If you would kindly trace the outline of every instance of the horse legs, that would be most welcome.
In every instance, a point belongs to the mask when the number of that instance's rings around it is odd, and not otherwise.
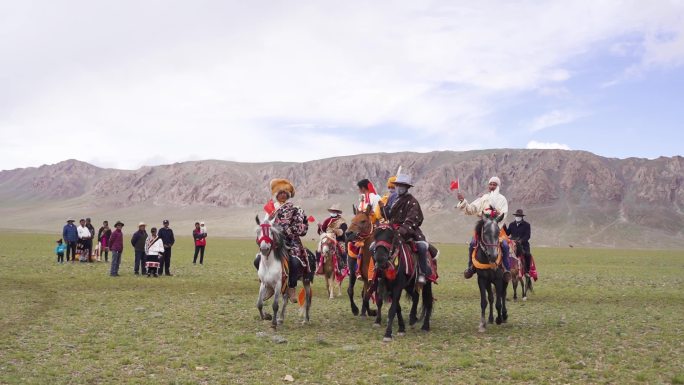
[[[493,291],[491,282],[487,282],[486,287],[487,287],[487,291],[489,304],[489,316],[488,321],[491,325],[494,322],[493,311],[495,305],[494,300],[494,293]]]
[[[424,314],[423,319],[423,325],[421,329],[426,332],[430,331],[430,320],[433,307],[433,301],[432,286],[431,282],[427,282],[422,291],[423,313]]]
[[[260,288],[256,305],[260,315],[260,318],[262,321],[265,320],[265,316],[263,312],[263,299],[265,295],[266,289],[265,285],[262,281]]]
[[[308,280],[304,282],[305,296],[305,315],[303,323],[309,323],[310,321],[310,311],[312,299],[312,293],[311,284]]]
[[[517,290],[518,286],[519,278],[513,277],[512,281],[512,285],[514,293],[513,300],[516,301],[517,301]],[[524,283],[522,287],[522,293],[524,297]]]
[[[377,310],[370,310],[370,296],[371,282],[365,279],[362,292],[362,309],[361,314],[364,318],[366,314],[369,316],[373,317],[377,315]]]
[[[503,322],[502,317],[502,311],[503,295],[505,295],[505,288],[503,278],[496,278],[494,284],[495,288],[496,302],[497,317],[496,318],[496,324],[499,325]]]
[[[352,313],[356,316],[359,315],[359,309],[357,305],[355,304],[354,299],[354,287],[357,280],[355,273],[351,272],[350,271],[349,280],[349,285],[347,291],[349,297],[351,308]]]
[[[376,293],[376,302],[378,311],[377,312],[375,321],[373,325],[373,327],[380,327],[381,325],[381,318],[383,302],[383,298],[384,296],[381,290],[387,290],[385,289],[384,288],[384,282],[381,278],[378,281]]]
[[[507,300],[506,295],[507,297],[507,291],[508,283],[504,281],[503,285],[502,302],[502,322],[507,324],[508,316],[507,308],[506,304]]]
[[[487,297],[488,291],[487,287],[488,283],[486,281],[484,277],[478,274],[478,284],[480,292],[481,298],[481,318],[478,331],[482,333],[485,332],[486,328],[485,314],[487,307],[488,302],[487,301]]]
[[[278,318],[277,323],[279,324],[283,324],[284,320],[285,320],[286,308],[290,299],[289,298],[289,292],[287,289],[285,293],[282,297],[283,299],[283,304],[280,315]],[[280,291],[276,291],[276,295],[279,295],[282,291],[282,285],[280,285]]]
[[[404,319],[402,314],[400,302],[397,305],[397,310],[398,330],[398,336],[403,337],[406,333],[406,329]]]
[[[398,281],[392,291],[392,302],[388,314],[388,318],[386,331],[382,342],[392,342],[392,329],[395,316],[397,315],[399,302],[401,295],[403,282]]]
[[[279,306],[279,299],[281,295],[281,288],[282,284],[278,281],[274,290],[273,302],[272,306],[273,312],[272,323],[271,327],[275,330],[277,327],[278,322],[277,318]]]
[[[419,320],[417,315],[418,305],[420,298],[420,294],[416,291],[411,287],[412,288],[407,288],[407,292],[408,292],[412,300],[412,304],[411,309],[409,316],[409,324],[410,326],[414,326],[418,321]]]
[[[334,289],[332,279],[333,281],[332,275],[329,276],[327,273],[325,277],[326,284],[326,288],[329,295],[329,298],[331,301],[334,297]]]

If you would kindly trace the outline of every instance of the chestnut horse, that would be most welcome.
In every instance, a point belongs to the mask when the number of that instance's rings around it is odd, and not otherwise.
[[[360,278],[363,283],[362,293],[361,291],[362,301],[361,316],[376,316],[378,312],[370,309],[370,292],[371,284],[369,276],[369,270],[371,259],[370,245],[372,241],[374,226],[371,220],[371,213],[372,207],[369,205],[365,211],[359,211],[353,206],[354,216],[348,229],[345,235],[347,242],[353,243],[362,242],[363,244],[354,263],[351,262],[355,259],[351,256],[348,256],[349,275],[349,285],[347,291],[350,300],[351,310],[354,315],[359,315],[359,310],[354,300],[354,287],[357,279],[356,272],[356,267],[360,267]]]

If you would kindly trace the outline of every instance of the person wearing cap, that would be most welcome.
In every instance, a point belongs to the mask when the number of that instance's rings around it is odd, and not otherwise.
[[[531,237],[531,228],[530,223],[524,220],[525,215],[522,209],[517,209],[514,214],[514,221],[509,224],[506,229],[507,235],[512,239],[518,240],[523,250],[523,255],[525,259],[525,273],[529,274],[531,262],[531,254],[529,241]]]
[[[380,198],[378,206],[376,209],[377,212],[376,215],[381,218],[388,218],[388,213],[392,206],[396,201],[397,197],[395,184],[397,177],[392,175],[387,181],[387,186],[388,192],[384,196]]]
[[[377,223],[381,218],[377,209],[380,198],[372,182],[367,179],[363,179],[357,182],[358,191],[360,195],[358,207],[358,211],[363,212],[366,210],[369,205],[372,207],[372,217],[371,219],[373,223]]]
[[[57,263],[63,264],[64,262],[64,255],[66,248],[66,244],[64,244],[62,239],[60,239],[56,241],[57,245],[55,249],[55,252],[57,256]]]
[[[342,271],[346,262],[347,257],[346,255],[345,244],[346,240],[345,235],[348,227],[345,220],[342,216],[343,211],[338,204],[333,204],[328,209],[329,215],[318,228],[318,234],[320,235],[326,233],[330,234],[337,241],[338,265],[339,270]],[[320,240],[317,250],[317,260],[320,260],[321,242]]]
[[[115,277],[119,276],[118,272],[120,266],[123,249],[123,236],[122,229],[124,225],[120,220],[115,223],[115,230],[111,234],[108,245],[112,253],[112,259],[110,267],[110,276]]]
[[[67,263],[70,259],[70,255],[74,260],[75,258],[78,239],[78,232],[77,228],[74,224],[74,218],[68,218],[67,222],[63,228],[62,238],[66,246],[66,259]]]
[[[428,263],[428,257],[429,245],[420,227],[423,223],[424,217],[419,203],[415,197],[409,193],[409,189],[413,187],[410,175],[406,174],[399,174],[394,183],[396,188],[397,198],[393,205],[389,210],[389,223],[398,227],[398,232],[404,241],[409,242],[414,242],[418,250],[418,262],[419,266],[418,279],[418,284],[426,284],[426,277],[432,276],[432,270]]]
[[[285,243],[288,249],[289,262],[288,290],[291,301],[296,302],[295,290],[299,276],[303,275],[305,282],[310,282],[313,278],[314,272],[311,265],[315,263],[314,257],[310,256],[300,239],[308,233],[308,219],[302,208],[296,206],[289,200],[295,196],[295,188],[288,179],[273,179],[270,183],[271,192],[273,197],[264,207],[266,214],[266,219],[272,224],[280,227],[285,237]],[[257,255],[253,265],[258,269],[261,255]]]
[[[88,262],[90,259],[90,254],[92,247],[92,234],[86,225],[86,219],[80,219],[80,226],[77,228],[79,241],[81,251],[80,262]]]
[[[508,202],[504,195],[500,193],[501,181],[496,175],[489,179],[488,186],[488,192],[483,195],[471,203],[466,200],[463,194],[459,191],[456,196],[459,201],[456,207],[465,213],[463,214],[477,216],[481,218],[486,215],[490,215],[494,214],[502,223],[505,219],[508,211]],[[474,273],[471,256],[475,245],[475,238],[473,237],[470,243],[468,257],[468,265],[464,273],[466,279],[471,278]],[[509,249],[507,242],[501,242],[501,245],[503,254],[502,258],[505,271],[508,272],[510,268],[508,259]]]
[[[193,260],[193,264],[196,264],[198,256],[200,256],[200,265],[203,265],[203,262],[206,244],[206,240],[207,234],[202,231],[201,224],[200,222],[195,222],[195,227],[192,234],[195,244],[195,250]]]
[[[170,270],[170,266],[172,253],[172,248],[175,242],[175,237],[173,231],[169,226],[169,220],[164,218],[163,223],[163,227],[159,231],[159,236],[162,240],[164,248],[164,252],[162,258],[160,258],[160,263],[159,272],[160,276],[164,271],[166,276],[171,276]]]
[[[144,276],[146,274],[145,261],[146,257],[145,250],[145,243],[148,236],[146,229],[146,225],[144,222],[140,222],[138,226],[138,231],[134,233],[131,239],[131,243],[134,248],[135,257],[134,262],[134,275],[139,275],[141,271]]]

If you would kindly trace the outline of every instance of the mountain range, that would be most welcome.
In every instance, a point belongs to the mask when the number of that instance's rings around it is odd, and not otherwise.
[[[585,151],[496,149],[461,152],[444,151],[425,153],[378,153],[331,158],[300,163],[286,162],[244,163],[214,160],[194,161],[129,170],[105,169],[75,159],[39,167],[0,171],[0,229],[60,232],[66,217],[92,217],[94,222],[122,220],[128,225],[124,228],[129,234],[140,220],[156,226],[165,218],[170,219],[177,233],[190,235],[195,220],[205,220],[212,236],[251,237],[254,229],[254,217],[270,197],[269,182],[272,178],[289,178],[296,187],[295,202],[321,222],[327,214],[325,208],[334,203],[341,204],[349,217],[352,204],[358,201],[357,181],[368,177],[384,193],[386,179],[395,173],[399,166],[413,177],[415,187],[410,190],[421,203],[426,218],[423,228],[429,238],[437,242],[467,242],[476,218],[465,216],[454,208],[457,199],[449,187],[452,180],[459,179],[461,190],[470,201],[485,192],[488,179],[496,174],[502,181],[501,192],[508,198],[510,211],[523,208],[532,227],[532,244],[539,246],[572,247],[684,248],[684,186],[684,158],[680,156],[649,159],[633,158],[623,159],[605,158]],[[313,227],[306,238],[315,238]]]

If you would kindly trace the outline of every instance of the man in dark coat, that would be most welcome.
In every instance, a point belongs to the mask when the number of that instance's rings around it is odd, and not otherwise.
[[[424,217],[419,202],[408,191],[409,187],[413,187],[410,176],[405,174],[399,174],[395,182],[396,190],[398,196],[395,202],[389,211],[389,222],[393,225],[398,225],[398,231],[401,237],[406,241],[414,241],[418,250],[418,262],[419,266],[418,279],[418,283],[422,284],[426,283],[426,277],[432,274],[427,258],[429,245],[423,233],[420,228],[423,222]]]
[[[131,239],[131,243],[134,248],[135,257],[134,264],[134,274],[138,275],[140,270],[144,276],[146,272],[145,262],[146,258],[145,245],[146,240],[148,235],[145,229],[146,224],[140,221],[138,228],[140,229],[134,233]]]
[[[517,209],[514,214],[515,220],[508,225],[506,229],[507,235],[512,239],[519,240],[522,247],[525,260],[525,273],[528,274],[530,269],[531,259],[531,254],[529,241],[531,237],[531,228],[530,223],[524,220],[525,215],[522,209]]]
[[[170,269],[171,256],[172,252],[172,247],[175,243],[175,239],[173,231],[169,226],[169,220],[165,219],[163,222],[163,227],[159,230],[158,235],[162,240],[164,247],[164,252],[160,261],[159,274],[161,275],[164,270],[166,276],[171,276]]]

